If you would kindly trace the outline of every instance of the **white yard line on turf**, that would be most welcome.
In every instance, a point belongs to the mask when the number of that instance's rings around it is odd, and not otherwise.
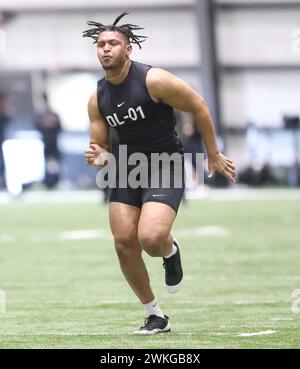
[[[277,331],[271,330],[267,330],[265,331],[254,332],[248,333],[237,333],[221,332],[213,333],[213,335],[220,336],[229,336],[246,337],[259,336],[264,335],[268,335],[272,334],[277,333]]]
[[[198,236],[212,236],[225,237],[229,235],[229,230],[223,227],[219,226],[205,226],[201,227],[186,229],[178,229],[174,232],[178,237],[187,238]],[[105,239],[112,239],[111,233],[105,230],[95,229],[90,230],[82,230],[68,231],[60,233],[58,237],[62,240],[68,240],[89,239],[96,239],[100,238]]]
[[[207,199],[215,201],[268,201],[270,200],[275,201],[290,200],[295,201],[300,200],[300,193],[299,189],[279,188],[266,188],[254,189],[234,186],[227,189],[215,189],[206,187],[201,191],[196,191],[189,193],[185,196],[189,199]]]
[[[231,304],[235,305],[236,303],[235,301],[211,300],[180,300],[175,303],[181,305],[181,304],[186,305],[190,304],[193,305],[231,305]],[[271,304],[276,304],[280,301],[270,300],[259,300],[257,301],[250,301],[246,302],[246,301],[242,304],[248,305],[252,305]]]
[[[230,301],[204,300],[181,300],[171,304],[175,306],[178,305],[195,305],[199,306],[204,305],[222,305],[227,304],[225,305],[236,304]],[[134,302],[125,300],[100,300],[96,302],[89,302],[85,301],[78,301],[78,305],[95,305],[118,304],[123,304],[138,305],[138,302]],[[64,300],[51,300],[46,302],[49,304],[69,304],[73,301]],[[248,304],[269,304],[278,303],[278,301],[252,301]],[[271,318],[271,320],[294,320],[289,318]],[[166,303],[168,302],[162,299],[161,302]]]
[[[11,243],[13,243],[17,242],[17,237],[12,235],[1,235],[0,238],[0,244]]]
[[[249,337],[263,335],[268,335],[276,333],[278,331],[271,330],[267,330],[265,331],[256,332],[250,333],[241,333],[237,334],[237,336],[242,337]]]
[[[270,320],[277,321],[291,321],[294,319],[290,318],[279,318],[273,317],[275,318],[270,318]]]
[[[274,304],[279,302],[275,300],[265,300],[263,301],[233,301],[233,304],[239,305],[243,305],[258,304]]]
[[[71,240],[90,239],[100,239],[98,238],[105,239],[111,239],[112,237],[108,231],[99,229],[95,229],[93,230],[84,230],[68,231],[60,233],[59,236],[58,236],[60,240]]]
[[[54,235],[49,233],[48,237],[41,236],[37,235],[22,237],[22,242],[41,243],[50,242],[54,240],[64,241],[73,240],[92,240],[97,239],[112,240],[112,236],[109,230],[103,229],[86,229],[84,230],[75,230],[62,232]],[[230,234],[229,230],[221,226],[211,225],[213,226],[206,226],[193,228],[177,229],[174,233],[177,237],[182,238],[205,237],[209,237],[213,236],[218,237],[226,237]],[[16,243],[21,236],[17,237],[14,235],[0,235],[0,244],[7,244]]]
[[[224,227],[215,225],[211,225],[213,226],[206,226],[194,228],[179,229],[174,231],[174,234],[179,237],[188,237],[188,238],[196,236],[218,236],[225,237],[229,235],[229,230]]]

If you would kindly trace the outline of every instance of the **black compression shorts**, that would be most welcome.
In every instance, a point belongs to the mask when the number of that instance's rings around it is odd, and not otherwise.
[[[181,170],[176,171],[175,164],[170,166],[165,167],[164,165],[160,165],[159,168],[154,169],[151,166],[151,171],[148,169],[149,178],[147,187],[143,185],[133,189],[127,182],[126,188],[120,188],[119,181],[118,183],[119,177],[117,173],[117,187],[110,189],[110,195],[109,202],[118,202],[134,206],[141,208],[144,203],[149,202],[156,202],[168,205],[177,213],[180,203],[184,193],[185,184],[184,175],[184,169],[183,156],[182,161],[179,166],[181,166]],[[137,166],[128,166],[127,171],[128,173]]]

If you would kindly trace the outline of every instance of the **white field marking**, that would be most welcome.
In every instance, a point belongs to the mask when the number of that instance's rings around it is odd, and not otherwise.
[[[11,235],[1,235],[0,238],[0,244],[3,243],[12,243],[17,242],[17,238],[15,236]]]
[[[124,300],[102,300],[90,302],[85,301],[87,300],[80,301],[79,299],[78,303],[78,307],[86,305],[91,305],[95,306],[102,305],[134,305],[138,306],[137,302],[128,301]],[[183,301],[179,301],[174,305],[222,305],[226,302],[224,301],[199,301],[185,300],[181,300]],[[59,305],[71,304],[75,302],[71,300],[49,300],[51,301],[46,301],[45,304],[61,304]],[[167,301],[161,300],[161,303],[167,303]],[[44,304],[39,305],[43,307]],[[32,306],[29,303],[28,306]]]
[[[110,232],[104,229],[91,229],[87,230],[77,230],[61,232],[53,238],[56,240],[62,241],[75,240],[90,240],[97,239],[112,240],[112,236]],[[183,238],[190,238],[202,236],[204,237],[211,236],[222,237],[226,237],[229,235],[229,231],[225,228],[220,226],[205,226],[203,227],[179,229],[175,231],[176,236]],[[53,240],[51,233],[47,239],[43,236],[35,235],[28,238],[31,243],[42,243]],[[18,242],[18,238],[13,235],[2,235],[0,238],[0,243],[11,243]],[[24,237],[22,240],[24,241]]]
[[[213,236],[226,237],[230,234],[229,230],[221,226],[217,226],[214,225],[210,226],[206,226],[188,229],[189,228],[182,229],[178,229],[174,231],[174,234],[179,237],[185,237],[189,238],[197,236]]]
[[[95,306],[109,304],[119,304],[134,305],[138,306],[139,304],[138,302],[134,302],[125,300],[102,300],[90,302],[85,300],[80,300],[76,302],[78,302],[78,306],[85,305],[91,305]],[[176,305],[180,305],[184,304],[184,305],[188,304],[193,305],[220,305],[226,303],[223,301],[198,301],[186,300],[182,300],[175,303],[173,304]],[[74,301],[72,300],[51,300],[46,302],[46,304],[61,304],[61,305],[74,303]],[[161,300],[161,303],[167,303],[167,301]],[[41,304],[42,307],[45,304]]]
[[[234,306],[237,302],[236,301],[230,302],[232,301],[226,301],[218,300],[220,301],[214,300],[180,300],[182,301],[178,301],[174,304],[177,305],[183,304],[186,305],[190,304],[205,305],[221,305],[225,304],[227,305],[234,304]],[[272,301],[268,300],[270,301],[248,301],[238,302],[240,304],[246,304],[244,305],[253,304],[274,304],[279,302],[277,301]],[[163,301],[162,299],[161,302]]]
[[[263,335],[268,335],[276,333],[278,331],[271,330],[267,330],[265,331],[256,332],[250,333],[241,333],[237,334],[237,336],[242,337],[247,337]]]
[[[274,300],[258,301],[246,301],[240,300],[242,301],[233,301],[233,304],[238,305],[242,305],[259,304],[274,304],[279,302]]]
[[[52,192],[48,192],[44,191],[35,190],[33,191],[22,194],[22,197],[16,199],[8,193],[4,192],[0,192],[0,204],[11,204],[17,201],[18,204],[36,204],[45,203],[49,204],[66,203],[92,203],[96,204],[100,203],[103,199],[103,193],[100,191],[96,191],[92,190],[86,191],[62,190],[56,190]]]
[[[290,318],[279,318],[273,317],[275,318],[270,318],[270,320],[277,321],[291,321],[294,319]]]
[[[117,332],[98,332],[84,333],[79,333],[73,332],[75,333],[56,332],[50,333],[48,332],[44,334],[40,334],[43,336],[49,336],[47,335],[53,336],[51,335],[60,336],[93,336],[110,335],[118,335],[121,333],[116,331]]]
[[[224,301],[200,301],[186,300],[182,300],[180,301],[176,301],[176,305],[179,304],[189,304],[206,305],[221,305],[225,303]]]
[[[98,238],[105,239],[111,239],[112,237],[108,231],[104,230],[99,229],[95,230],[83,230],[69,231],[63,232],[59,234],[59,239],[62,240],[74,240],[93,239],[100,239]]]
[[[81,300],[77,300],[77,307],[84,306],[96,306],[108,304],[118,304],[133,305],[137,305],[138,307],[139,303],[137,302],[132,302],[124,300],[118,300],[120,301],[114,300],[102,300],[91,302],[92,301]],[[46,304],[56,304],[65,305],[74,304],[74,301],[72,300],[49,300],[51,301],[47,301]],[[41,304],[41,306],[43,305],[45,304]]]
[[[85,300],[79,300],[78,302],[77,300],[78,306],[85,305],[91,305],[95,306],[109,304],[119,304],[134,305],[138,306],[139,304],[138,302],[134,302],[125,300],[102,300],[90,302],[88,302]],[[175,305],[188,304],[194,305],[195,304],[199,305],[203,304],[207,305],[215,304],[217,305],[225,303],[223,302],[199,301],[191,301],[183,300],[175,303]],[[62,304],[60,305],[70,304],[74,303],[74,301],[70,300],[51,300],[46,302],[46,304]],[[165,303],[167,301],[161,300],[161,302]],[[43,307],[44,304],[39,305]]]
[[[139,303],[137,302],[132,302],[124,300],[101,300],[95,305],[110,304],[118,304],[135,305],[139,305]]]
[[[274,201],[291,200],[300,200],[300,191],[297,189],[261,189],[259,190],[246,188],[236,187],[228,189],[211,189],[206,187],[201,196],[201,198],[208,199],[215,201],[238,201],[242,200],[253,201],[261,201],[270,200]]]
[[[35,333],[27,333],[23,335],[25,336],[68,336],[91,336],[110,335],[118,335],[121,333],[118,331],[114,331],[116,332],[111,331],[109,332],[90,332],[92,333],[84,332],[79,333],[73,332],[75,333],[56,332]],[[128,333],[127,332],[127,331],[123,333],[124,334]]]
[[[276,333],[277,331],[270,330],[266,330],[266,331],[255,332],[251,333],[241,333],[235,334],[237,333],[228,333],[222,332],[212,333],[213,335],[220,336],[231,336],[248,337],[262,335],[268,335]]]
[[[91,202],[96,204],[101,202],[103,198],[103,193],[100,191],[74,191],[62,190],[58,190],[53,192],[35,191],[22,195],[25,196],[18,200],[20,200],[27,204],[50,203],[91,203]]]
[[[28,241],[31,243],[43,243],[56,240],[62,241],[75,240],[83,240],[100,239],[111,240],[112,238],[111,234],[107,231],[102,229],[96,229],[94,230],[84,230],[68,231],[62,232],[54,236],[50,234],[47,238],[41,235],[35,235],[28,237],[22,237],[22,241]],[[13,235],[0,235],[0,244],[10,243],[14,243],[18,242],[20,238]]]
[[[59,240],[74,240],[95,239],[107,239],[111,241],[112,237],[109,231],[98,229],[92,229],[90,230],[79,230],[69,231],[63,232],[59,234]],[[225,237],[229,235],[229,231],[223,227],[219,226],[206,226],[204,227],[200,227],[188,229],[179,229],[175,231],[176,236],[183,237],[208,236],[218,236]]]

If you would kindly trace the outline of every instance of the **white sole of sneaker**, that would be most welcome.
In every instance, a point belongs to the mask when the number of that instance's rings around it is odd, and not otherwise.
[[[145,330],[139,330],[134,332],[134,334],[141,335],[150,335],[162,333],[166,333],[171,331],[169,321],[167,325],[165,328],[161,329],[155,329],[151,331]]]
[[[171,294],[177,293],[180,289],[181,288],[183,283],[182,284],[183,280],[181,280],[181,282],[179,284],[171,286],[165,285],[166,287],[167,292]]]

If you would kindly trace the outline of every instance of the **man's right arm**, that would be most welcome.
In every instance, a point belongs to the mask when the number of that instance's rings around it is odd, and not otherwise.
[[[97,91],[95,91],[90,98],[88,104],[88,113],[90,120],[90,143],[89,147],[85,152],[85,158],[88,165],[103,165],[105,161],[104,159],[105,155],[109,150],[109,130],[99,111],[97,99]],[[104,155],[103,157],[100,156]]]
[[[105,149],[109,151],[109,132],[108,127],[100,114],[98,106],[97,97],[97,90],[91,96],[88,103],[88,113],[90,120],[90,144],[96,144]]]

